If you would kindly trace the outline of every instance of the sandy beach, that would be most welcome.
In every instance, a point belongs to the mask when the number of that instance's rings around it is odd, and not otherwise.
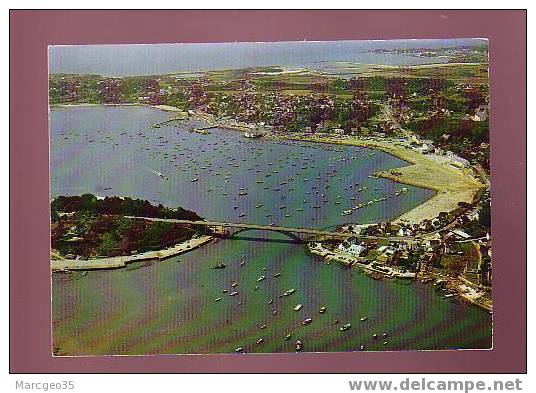
[[[383,151],[408,162],[410,165],[377,173],[380,176],[401,183],[434,190],[436,194],[424,203],[398,217],[394,222],[407,221],[411,223],[416,223],[436,217],[442,212],[449,212],[455,210],[460,202],[472,204],[479,193],[485,186],[472,175],[469,169],[462,169],[454,168],[446,162],[440,162],[420,153],[405,147],[388,142],[357,139],[358,138],[341,140],[317,137],[299,137],[289,139],[322,143],[340,144],[366,147]]]
[[[178,108],[167,105],[150,105],[142,103],[125,103],[115,104],[93,103],[74,103],[72,104],[49,104],[49,108],[59,108],[82,107],[87,107],[106,106],[110,107],[125,106],[144,106],[157,109],[168,112],[172,112],[177,113],[186,117],[188,113]]]
[[[59,104],[49,104],[50,109],[51,108],[58,108],[83,107],[87,107],[108,106],[112,107],[117,106],[150,106],[145,104],[137,103],[125,103],[117,104],[95,103],[61,103],[63,104],[57,103]]]
[[[164,111],[171,112],[179,113],[185,116],[187,116],[187,113],[179,108],[167,105],[148,105],[149,107],[162,110]]]
[[[479,193],[485,186],[473,176],[472,172],[469,168],[464,169],[456,168],[445,162],[433,159],[429,156],[389,141],[368,140],[356,138],[335,139],[331,137],[278,135],[268,134],[268,138],[357,146],[366,147],[383,151],[399,158],[409,163],[410,165],[377,173],[381,177],[387,178],[399,183],[430,189],[436,192],[434,196],[422,204],[396,218],[395,223],[406,221],[410,223],[418,223],[426,219],[436,218],[441,212],[449,212],[458,208],[458,202],[473,204]],[[242,132],[247,129],[241,126],[221,124],[210,114],[196,112],[193,116],[210,124],[216,126]],[[159,110],[185,113],[177,108],[165,105],[151,106]],[[57,104],[50,107],[95,106],[104,104]],[[118,105],[149,105],[134,103],[126,103]]]
[[[403,184],[411,185],[432,190],[436,192],[434,196],[422,204],[396,218],[393,222],[398,223],[405,222],[418,223],[426,219],[432,219],[436,217],[442,212],[451,212],[459,207],[458,202],[464,202],[470,204],[475,203],[480,191],[486,186],[474,177],[471,169],[467,168],[462,169],[454,167],[446,160],[434,160],[431,155],[425,155],[391,141],[383,141],[354,138],[337,139],[328,137],[280,135],[267,134],[265,137],[272,139],[293,140],[310,142],[359,146],[383,151],[399,158],[409,163],[410,165],[377,173],[377,175]],[[197,117],[219,127],[243,131],[237,128],[218,123],[211,114],[195,113]]]

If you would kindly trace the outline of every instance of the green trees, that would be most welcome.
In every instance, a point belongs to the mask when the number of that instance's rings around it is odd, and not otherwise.
[[[126,215],[165,218],[174,218],[192,220],[202,219],[195,213],[182,208],[170,209],[160,204],[156,206],[147,201],[128,198],[110,197],[99,199],[89,193],[79,196],[62,196],[55,199],[51,202],[51,218],[55,224],[51,226],[51,247],[63,255],[70,253],[87,257],[129,255],[133,250],[141,251],[161,249],[189,239],[197,233],[207,233],[207,227],[198,228],[194,225],[165,222],[155,222],[142,219],[125,218]],[[61,212],[68,212],[73,214],[58,215]]]
[[[51,222],[54,223],[58,221],[59,217],[58,211],[56,209],[52,208],[51,209]]]
[[[118,215],[138,216],[160,218],[167,218],[193,220],[193,221],[202,219],[196,213],[180,207],[173,209],[166,207],[161,204],[154,206],[149,201],[127,197],[122,198],[118,197],[107,197],[100,199],[91,194],[84,194],[80,196],[60,196],[54,199],[51,203],[51,214],[57,217],[58,212],[80,212],[91,215],[101,214]]]
[[[417,250],[419,251],[411,251],[408,253],[408,257],[405,261],[401,259],[400,267],[401,265],[411,271],[416,271],[420,260],[422,259],[423,254],[422,250]]]
[[[328,87],[328,91],[332,93],[337,93],[342,92],[347,90],[349,85],[349,82],[343,79],[339,78],[338,78],[329,83]]]
[[[91,213],[96,213],[97,211],[97,199],[94,195],[90,194],[83,194],[80,198],[80,210]]]
[[[114,237],[113,234],[109,233],[104,233],[101,238],[101,242],[100,244],[97,248],[97,253],[101,255],[111,255],[118,247],[118,243]]]
[[[83,195],[74,197],[60,196],[54,199],[51,203],[51,211],[62,212],[85,211],[85,212],[96,213],[97,211],[97,199],[94,195],[90,194],[83,194]]]
[[[485,203],[484,203],[482,208],[479,214],[479,223],[483,226],[489,228],[491,228],[491,207],[489,202]]]

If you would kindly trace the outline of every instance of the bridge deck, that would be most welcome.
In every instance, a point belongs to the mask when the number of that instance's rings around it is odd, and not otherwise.
[[[174,219],[129,216],[125,216],[126,218],[135,219],[140,219],[183,224],[200,225],[211,227],[223,227],[247,229],[258,230],[263,230],[279,232],[298,233],[312,235],[341,238],[343,239],[352,237],[356,237],[360,239],[379,240],[402,241],[408,241],[412,238],[404,237],[388,237],[370,236],[358,235],[346,232],[330,231],[321,230],[306,228],[299,228],[270,225],[263,225],[247,223],[218,222],[214,221],[198,221]]]

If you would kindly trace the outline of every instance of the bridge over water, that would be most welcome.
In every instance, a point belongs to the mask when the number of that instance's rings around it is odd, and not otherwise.
[[[144,220],[203,226],[210,228],[214,228],[219,230],[228,237],[231,238],[237,234],[248,230],[277,232],[282,233],[300,242],[305,242],[325,240],[343,240],[352,237],[362,240],[378,240],[401,241],[412,241],[411,237],[401,237],[397,236],[391,237],[369,236],[365,235],[357,235],[353,233],[305,228],[288,227],[272,225],[263,225],[247,223],[217,222],[219,221],[169,219],[145,217],[125,216],[130,219],[144,219]]]

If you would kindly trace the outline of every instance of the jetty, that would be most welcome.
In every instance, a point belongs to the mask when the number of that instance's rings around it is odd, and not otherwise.
[[[187,241],[168,248],[156,251],[150,251],[133,255],[97,258],[87,260],[79,259],[63,259],[51,260],[51,267],[52,271],[87,270],[122,268],[131,263],[152,260],[163,260],[192,250],[213,240],[213,236],[203,236],[190,239]]]
[[[182,121],[185,119],[181,117],[177,117],[175,118],[170,119],[151,125],[151,128],[159,128],[162,126],[169,125],[167,124],[172,124],[175,122]]]
[[[206,135],[207,134],[209,134],[208,130],[215,128],[217,128],[217,126],[215,125],[210,125],[206,126],[200,127],[195,127],[191,129],[191,132],[193,132]]]

